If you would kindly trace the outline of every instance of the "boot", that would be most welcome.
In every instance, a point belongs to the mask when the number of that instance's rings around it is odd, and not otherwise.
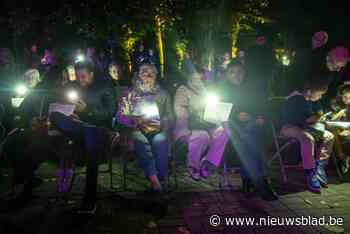
[[[310,191],[316,193],[320,193],[321,187],[319,179],[317,178],[317,174],[316,169],[309,169],[305,170],[307,186],[309,190]]]

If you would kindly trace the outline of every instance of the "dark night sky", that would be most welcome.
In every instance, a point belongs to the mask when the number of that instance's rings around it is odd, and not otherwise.
[[[280,25],[280,29],[287,28],[295,28],[296,33],[304,34],[309,34],[311,31],[325,30],[331,35],[330,40],[332,40],[336,43],[345,43],[347,38],[350,38],[350,33],[346,27],[348,20],[346,5],[345,1],[335,0],[322,0],[318,1],[314,0],[270,0],[270,4],[269,15]],[[105,2],[112,2],[117,7],[122,8],[123,4],[126,0],[84,0],[86,1],[60,0],[39,1],[35,0],[27,1],[15,0],[0,0],[0,15],[3,16],[9,11],[15,9],[20,11],[29,6],[37,15],[43,16],[51,12],[60,7],[65,3],[73,3],[75,9],[79,9],[80,2],[89,2],[90,5],[97,6],[101,5]],[[312,30],[309,32],[299,31],[305,29]],[[129,4],[133,0],[128,0]]]

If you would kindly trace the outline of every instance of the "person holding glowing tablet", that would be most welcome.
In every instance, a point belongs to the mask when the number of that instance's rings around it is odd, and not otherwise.
[[[163,190],[162,182],[166,178],[167,170],[167,165],[169,149],[168,138],[169,132],[171,128],[173,116],[172,111],[170,98],[167,92],[158,85],[156,80],[157,76],[157,71],[155,66],[151,64],[142,64],[136,74],[135,81],[133,86],[126,97],[120,99],[118,106],[117,117],[117,123],[126,129],[126,133],[133,139],[138,162],[151,186],[151,191],[157,193]]]
[[[175,140],[187,144],[188,149],[187,158],[187,170],[189,175],[192,179],[197,181],[208,177],[211,171],[219,167],[225,150],[226,144],[229,139],[226,126],[221,123],[220,115],[214,110],[219,102],[219,97],[218,93],[208,91],[205,86],[200,74],[196,72],[193,65],[188,70],[188,79],[186,84],[179,86],[175,95],[174,106],[176,121],[174,132],[174,136]],[[226,109],[226,105],[223,105],[224,109]]]
[[[70,84],[63,88],[63,96],[60,101],[63,102],[61,106],[57,105],[49,115],[50,122],[53,127],[64,135],[78,141],[83,143],[87,164],[87,176],[84,197],[81,206],[77,209],[78,213],[84,213],[93,214],[96,209],[96,199],[98,168],[98,160],[104,156],[106,148],[110,146],[113,135],[108,128],[114,112],[114,101],[112,91],[112,87],[105,86],[104,83],[98,83],[95,77],[92,65],[88,63],[76,63],[75,68],[77,81]],[[70,104],[73,104],[74,108],[72,109]]]

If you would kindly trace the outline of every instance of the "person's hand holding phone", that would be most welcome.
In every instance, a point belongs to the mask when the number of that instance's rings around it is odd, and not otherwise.
[[[161,123],[160,122],[159,120],[151,120],[147,122],[147,124],[153,127],[160,128]]]

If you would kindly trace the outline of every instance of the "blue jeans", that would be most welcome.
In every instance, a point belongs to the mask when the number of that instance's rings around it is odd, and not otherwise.
[[[147,135],[147,136],[140,131],[134,131],[131,136],[135,143],[135,150],[139,165],[144,171],[146,177],[157,175],[160,180],[164,179],[167,174],[168,155],[169,151],[168,144],[168,139],[166,134],[162,132],[154,135]]]
[[[246,124],[234,123],[230,123],[230,136],[232,144],[237,153],[241,163],[240,173],[242,179],[248,179],[252,180],[253,184],[260,182],[266,175],[264,168],[264,156],[263,127],[256,124],[255,120]]]
[[[95,202],[96,200],[97,185],[98,173],[98,158],[101,153],[98,145],[102,145],[104,140],[103,135],[103,129],[97,127],[81,121],[68,117],[61,113],[55,112],[50,115],[50,120],[53,126],[54,126],[61,132],[66,136],[71,138],[79,142],[83,143],[85,150],[87,162],[87,171],[85,192],[84,199],[85,202]]]

